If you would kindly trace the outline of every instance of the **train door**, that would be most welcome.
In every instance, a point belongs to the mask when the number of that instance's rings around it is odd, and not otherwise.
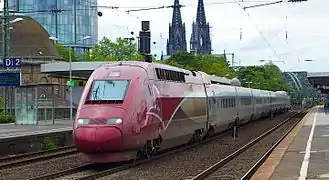
[[[233,103],[234,103],[234,110],[235,114],[233,114],[233,119],[236,120],[234,119],[239,119],[240,113],[240,100],[238,91],[237,87],[234,87],[235,93],[235,99]],[[240,123],[239,121],[238,124]]]
[[[205,95],[205,102],[206,120],[205,131],[204,131],[205,133],[208,132],[210,125],[210,99],[208,95],[207,88],[207,87],[204,81],[203,82],[203,78],[202,77],[203,84],[202,82],[203,86]],[[203,134],[204,137],[207,134]]]
[[[165,124],[163,120],[163,110],[161,98],[161,94],[155,82],[154,83],[151,88],[151,85],[149,85],[149,87],[151,91],[152,96],[150,104],[152,104],[152,108],[154,109],[154,113],[155,111],[159,123],[156,125],[162,129],[166,128],[165,127]]]
[[[251,99],[251,109],[252,115],[255,115],[256,109],[256,104],[255,106],[256,102],[256,99],[254,95],[254,91],[253,93],[252,89],[250,89]]]
[[[269,114],[270,118],[271,118],[273,111],[274,108],[273,101],[272,93],[270,91],[269,94]]]

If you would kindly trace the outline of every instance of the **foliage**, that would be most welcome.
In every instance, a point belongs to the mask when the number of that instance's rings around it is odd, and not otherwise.
[[[56,144],[48,137],[46,136],[44,139],[43,146],[44,144],[43,149],[46,150],[50,150],[56,148]]]
[[[217,57],[210,55],[198,54],[194,54],[186,52],[181,52],[173,55],[165,62],[168,64],[174,66],[180,67],[186,69],[197,71],[201,71],[223,77],[233,78],[236,77],[241,81],[242,86],[247,87],[266,90],[275,91],[280,91],[287,90],[287,85],[284,79],[283,74],[277,66],[273,64],[267,64],[263,66],[255,66],[243,67],[236,71],[230,71],[229,64],[225,57]]]
[[[0,124],[13,123],[15,123],[15,117],[11,115],[7,114],[0,114]]]
[[[62,57],[66,60],[65,61],[69,62],[69,57],[70,55],[69,48],[67,48],[58,43],[56,43],[56,45],[55,45],[57,50],[61,56]],[[71,52],[71,61],[74,62],[78,62],[79,60],[79,58],[75,50],[72,47]]]
[[[282,91],[287,90],[287,85],[284,79],[283,74],[277,66],[273,64],[267,64],[263,66],[252,66],[241,68],[236,72],[237,76],[237,78],[241,81],[242,85],[242,86],[254,88],[259,89],[274,91]]]
[[[3,108],[4,104],[4,101],[2,97],[0,97],[0,108]]]
[[[90,52],[87,52],[85,56],[89,61],[113,61],[132,60],[136,60],[140,61],[142,60],[142,56],[138,53],[136,43],[130,43],[129,40],[125,39],[119,38],[114,42],[109,39],[105,37],[101,40],[101,41],[90,50]]]
[[[174,54],[165,62],[170,65],[179,67],[190,70],[197,71],[202,71],[206,73],[215,75],[219,76],[232,78],[234,77],[234,73],[229,69],[229,65],[225,57],[216,57],[212,55],[200,54],[196,54],[185,52],[181,52]]]

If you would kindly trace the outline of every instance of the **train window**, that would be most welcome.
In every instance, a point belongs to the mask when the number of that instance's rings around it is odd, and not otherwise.
[[[165,74],[164,79],[166,80],[170,80],[170,75],[168,70],[164,70]]]
[[[123,101],[126,94],[126,92],[130,83],[130,80],[95,80],[92,85],[89,97],[89,100],[94,101],[92,100],[101,101]]]

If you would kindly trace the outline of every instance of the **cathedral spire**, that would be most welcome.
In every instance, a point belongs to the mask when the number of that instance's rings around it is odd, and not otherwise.
[[[196,21],[197,22],[193,22],[192,27],[192,31],[190,43],[190,48],[191,52],[193,52],[203,54],[211,54],[212,49],[211,47],[210,28],[209,23],[206,22],[206,18],[204,5],[203,0],[198,0],[197,14]]]
[[[180,52],[187,51],[186,37],[185,32],[185,23],[182,22],[181,11],[180,12],[181,5],[179,4],[179,0],[175,0],[174,3],[173,13],[172,22],[173,23],[169,24],[169,38],[167,41],[167,55],[171,55],[177,52]]]
[[[173,13],[172,20],[172,26],[178,25],[178,26],[182,25],[182,21],[181,12],[180,10],[181,6],[179,3],[179,0],[175,0],[174,3]]]
[[[205,25],[207,24],[206,19],[204,4],[203,0],[198,0],[197,15],[196,22],[200,25]]]

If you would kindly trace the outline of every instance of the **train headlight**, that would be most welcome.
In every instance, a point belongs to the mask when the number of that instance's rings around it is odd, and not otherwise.
[[[107,122],[107,123],[111,125],[120,124],[123,122],[121,118],[109,118]]]
[[[78,125],[87,124],[89,123],[89,119],[78,119],[77,122]]]

